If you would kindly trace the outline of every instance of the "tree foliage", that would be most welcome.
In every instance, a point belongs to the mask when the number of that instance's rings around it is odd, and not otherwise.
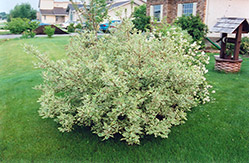
[[[31,22],[30,21],[29,19],[25,18],[13,18],[11,21],[6,24],[6,28],[9,30],[10,30],[11,33],[16,34],[21,34],[23,32],[29,30],[27,31],[32,31],[38,27],[39,23],[35,21]]]
[[[151,33],[147,32],[143,34],[135,29],[131,21],[124,20],[122,26],[111,35],[106,35],[96,40],[96,32],[86,32],[72,38],[70,45],[68,47],[68,58],[56,61],[51,60],[45,55],[41,53],[31,46],[26,46],[26,52],[36,55],[40,62],[35,66],[45,69],[43,76],[44,82],[36,88],[43,92],[39,100],[41,106],[38,113],[44,118],[53,118],[56,122],[60,124],[59,130],[63,132],[69,132],[73,129],[75,125],[82,126],[89,126],[94,133],[106,140],[118,133],[122,135],[121,140],[125,140],[129,144],[139,144],[142,135],[151,135],[167,138],[172,126],[183,124],[186,119],[186,112],[201,103],[209,102],[209,94],[208,90],[209,86],[204,75],[208,70],[204,67],[208,62],[209,57],[203,53],[198,52],[198,46],[184,39],[183,33],[171,28],[166,32],[164,36],[160,34],[155,38],[155,32]]]
[[[7,19],[7,14],[4,12],[0,12],[0,18],[5,19]]]
[[[8,16],[8,22],[10,22],[12,18],[26,18],[31,20],[36,19],[36,10],[33,9],[29,3],[23,3],[21,4],[19,6],[19,4],[14,7],[15,8],[11,10],[9,15]]]
[[[106,0],[88,0],[91,2],[88,4],[84,1],[81,2],[85,5],[84,6],[83,8],[78,8],[77,4],[72,0],[70,0],[73,4],[79,16],[79,18],[82,24],[83,24],[84,21],[86,24],[86,28],[91,31],[98,31],[99,29],[99,24],[104,21],[104,19],[108,18],[108,8]]]
[[[194,42],[195,41],[200,42],[203,48],[205,45],[204,38],[208,31],[208,27],[202,21],[199,15],[195,16],[191,15],[192,16],[183,16],[178,18],[174,23],[180,27],[184,30],[186,30],[192,37]]]
[[[132,21],[136,29],[143,31],[146,31],[146,29],[150,29],[150,16],[147,16],[146,13],[146,5],[145,4],[138,7],[135,8],[133,15],[134,19]]]

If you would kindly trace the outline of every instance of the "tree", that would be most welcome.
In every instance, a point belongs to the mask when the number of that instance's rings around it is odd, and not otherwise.
[[[30,22],[30,20],[26,18],[12,18],[11,21],[6,24],[6,28],[9,30],[10,30],[11,33],[16,34],[20,34],[24,32],[25,31],[29,31],[34,32],[34,30],[38,27],[39,23],[40,22],[34,21]]]
[[[72,0],[70,0],[74,6],[79,16],[80,22],[81,20],[82,24],[85,19],[86,27],[87,29],[93,31],[97,32],[99,29],[99,24],[104,21],[104,19],[108,18],[108,8],[106,0],[90,0],[89,4],[85,4],[87,3],[82,1],[83,5],[84,4],[83,8],[78,8],[78,5]]]
[[[0,18],[5,19],[7,18],[7,14],[4,12],[0,12]]]
[[[145,4],[138,7],[136,7],[134,12],[133,14],[134,20],[132,21],[135,26],[135,28],[139,30],[145,31],[147,31],[145,30],[150,28],[150,16],[146,16],[146,5]]]
[[[11,10],[9,15],[8,16],[8,20],[6,21],[10,22],[12,18],[26,18],[31,20],[36,19],[36,10],[33,9],[29,3],[23,3],[19,5],[16,5],[14,8],[14,9]]]

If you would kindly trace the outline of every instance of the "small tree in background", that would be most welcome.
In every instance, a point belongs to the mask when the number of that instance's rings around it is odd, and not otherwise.
[[[55,31],[55,28],[53,28],[50,26],[45,26],[44,32],[46,33],[49,38],[50,38],[54,35]]]
[[[208,31],[208,27],[202,21],[199,15],[195,16],[191,15],[192,16],[183,16],[178,18],[175,22],[176,25],[180,27],[184,30],[186,30],[192,37],[194,42],[195,41],[200,42],[200,43],[203,49],[204,45],[205,47],[204,38]]]
[[[146,29],[150,29],[150,16],[147,16],[146,13],[146,5],[145,4],[138,7],[136,7],[134,12],[133,14],[134,20],[132,20],[133,23],[136,29],[143,31],[146,31]]]
[[[99,29],[99,24],[105,20],[103,19],[107,19],[108,17],[108,7],[106,1],[107,0],[90,0],[90,2],[87,6],[86,2],[82,1],[83,5],[84,4],[83,8],[78,8],[77,4],[72,0],[70,0],[74,6],[79,16],[79,18],[82,24],[83,24],[83,20],[85,20],[87,30],[95,31],[97,36],[97,32]]]
[[[4,12],[0,12],[0,18],[5,19],[7,19],[7,14]]]
[[[14,7],[15,8],[11,10],[7,20],[9,23],[11,20],[11,18],[26,18],[31,20],[36,19],[36,10],[32,9],[30,4],[28,3],[22,3],[21,5],[17,5]]]

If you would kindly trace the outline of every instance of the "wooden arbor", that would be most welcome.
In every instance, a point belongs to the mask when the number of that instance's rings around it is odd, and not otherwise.
[[[248,33],[249,31],[249,24],[246,18],[229,18],[225,17],[220,19],[219,20],[211,30],[212,32],[221,33],[221,38],[218,40],[221,41],[221,47],[220,54],[219,56],[215,56],[216,61],[215,68],[216,70],[228,72],[236,72],[240,71],[242,60],[243,59],[239,59],[240,45],[241,41],[242,33]],[[227,43],[231,43],[235,44],[235,46],[233,56],[226,54],[226,45]],[[236,34],[236,38],[228,38],[227,35],[230,34]]]

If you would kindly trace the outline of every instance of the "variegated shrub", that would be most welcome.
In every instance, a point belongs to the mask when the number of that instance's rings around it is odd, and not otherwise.
[[[68,47],[68,58],[56,61],[49,60],[48,56],[41,53],[31,46],[26,46],[26,51],[36,56],[40,61],[37,66],[44,69],[43,76],[44,82],[36,88],[41,90],[42,94],[38,101],[41,105],[38,113],[44,118],[52,118],[60,125],[59,130],[63,132],[71,132],[75,125],[82,126],[89,126],[93,132],[104,139],[108,139],[119,133],[128,144],[139,144],[141,135],[151,135],[167,138],[170,131],[171,127],[183,123],[186,119],[186,112],[199,104],[204,103],[209,101],[208,85],[204,76],[207,71],[205,65],[208,63],[209,57],[203,53],[198,52],[199,47],[195,44],[192,44],[184,38],[186,37],[181,30],[171,27],[163,36],[159,33],[155,39],[153,32],[141,33],[134,30],[131,21],[127,20],[112,35],[105,35],[97,39],[94,32],[88,32],[72,37],[70,45]]]

